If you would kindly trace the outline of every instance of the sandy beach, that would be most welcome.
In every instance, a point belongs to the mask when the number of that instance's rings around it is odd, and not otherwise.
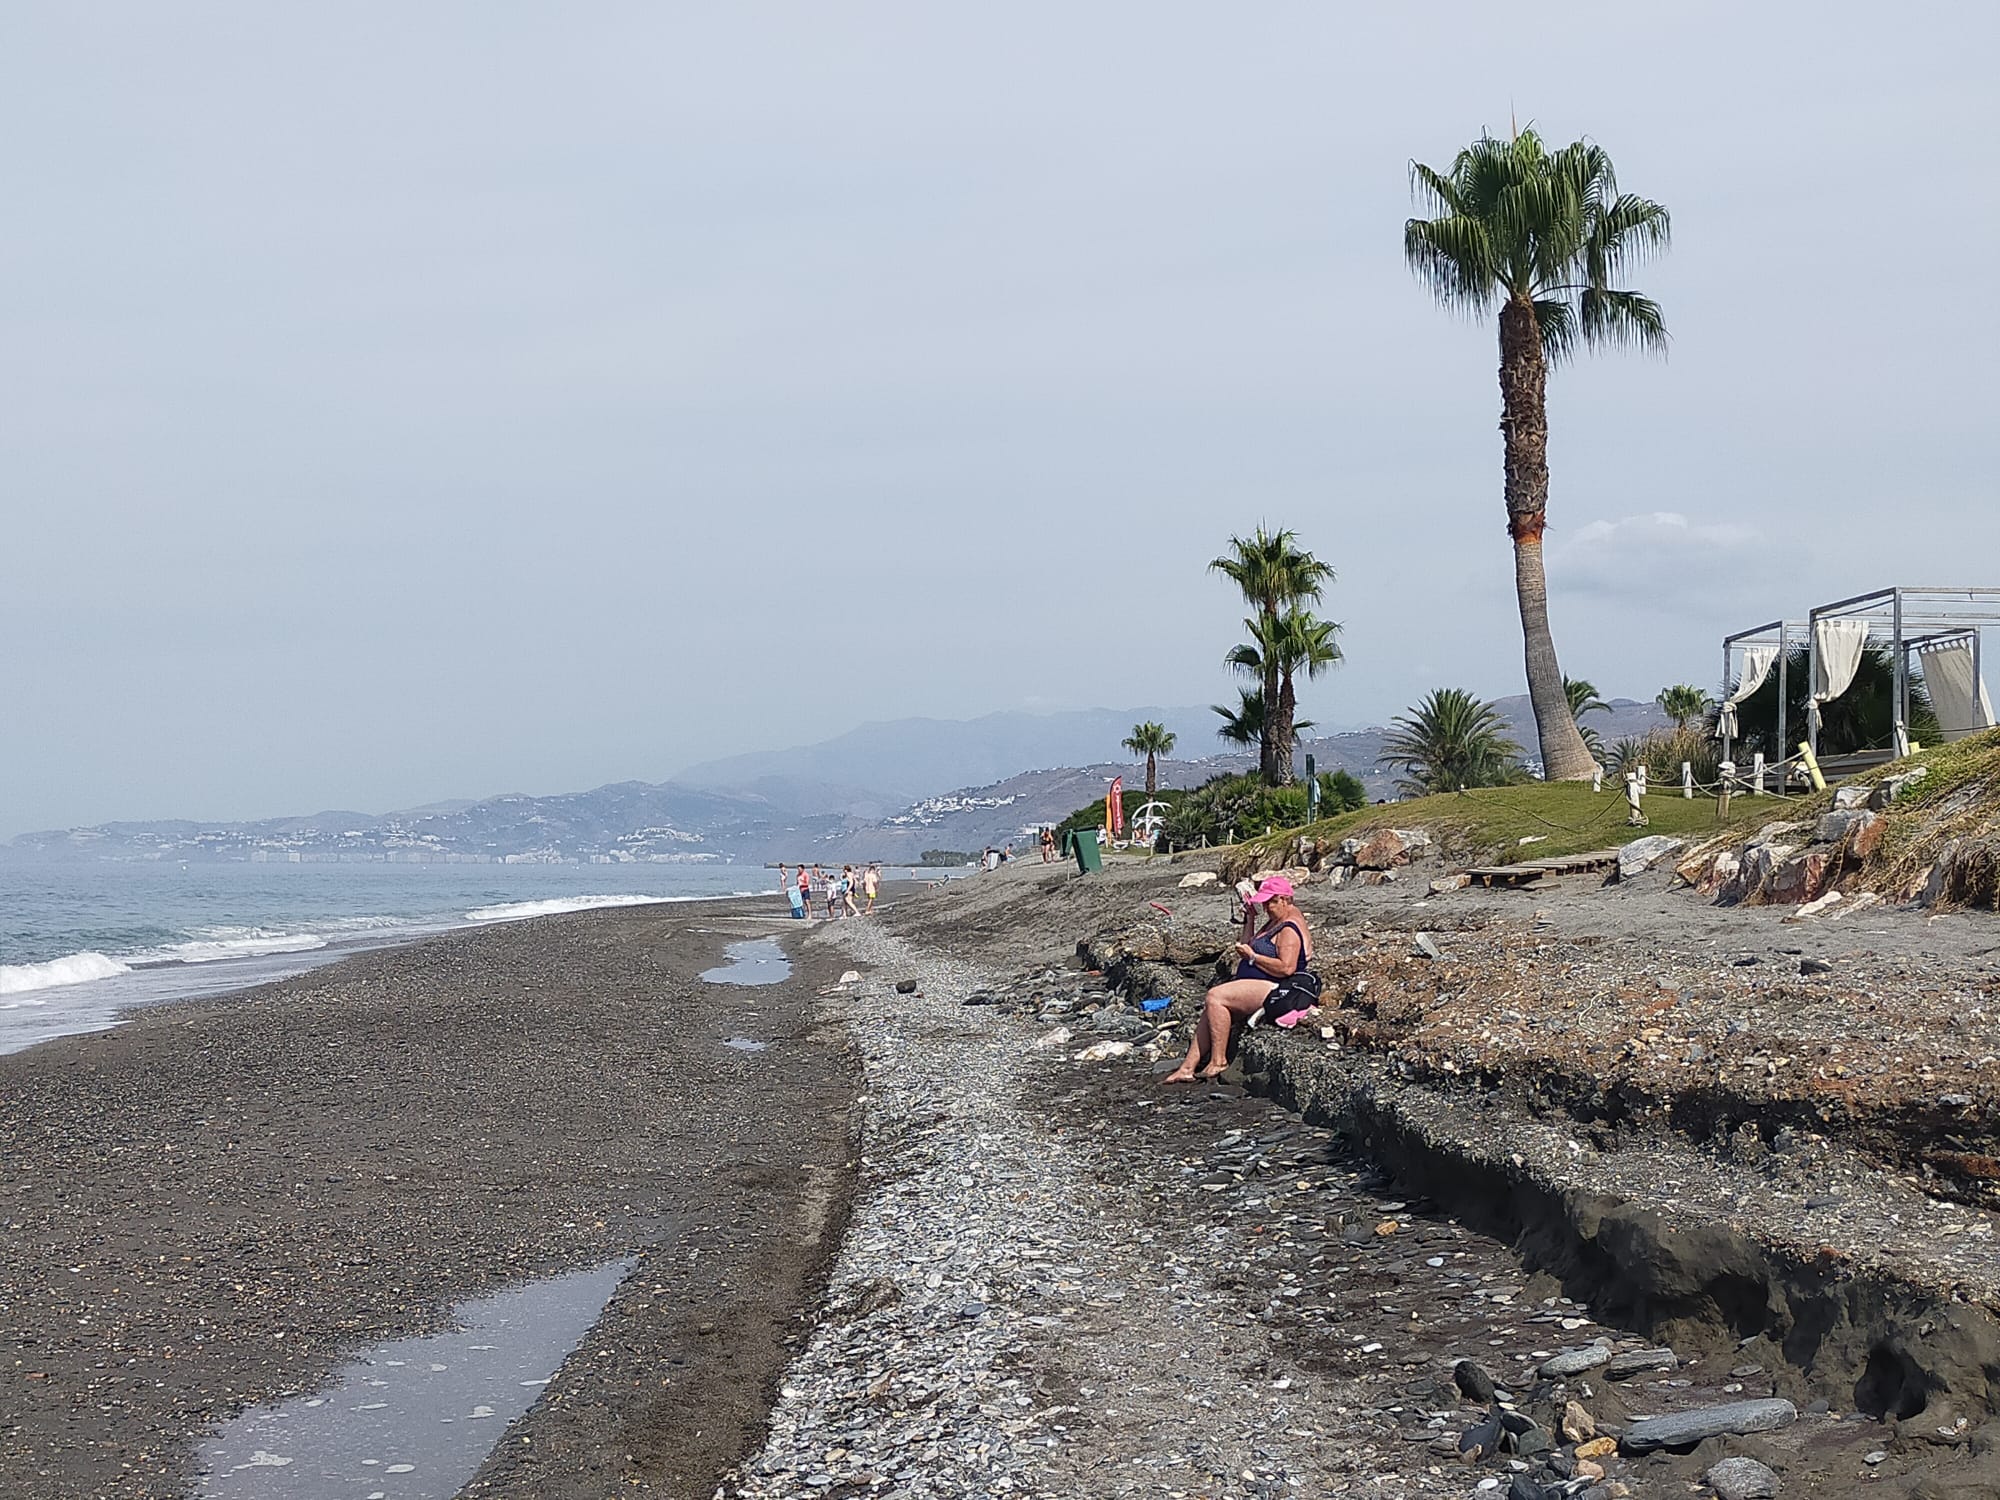
[[[381,1341],[435,1331],[456,1302],[577,1268],[634,1260],[603,1319],[465,1492],[483,1495],[700,1494],[752,1438],[846,1216],[859,1073],[841,1030],[816,1022],[810,1000],[832,961],[807,955],[788,983],[756,987],[702,983],[730,942],[786,925],[724,903],[590,912],[447,936],[358,958],[255,991],[145,1011],[110,1033],[62,1039],[0,1061],[0,1466],[0,1490],[34,1498],[193,1495],[198,1435],[245,1407],[323,1384],[346,1358]],[[732,1036],[766,1044],[759,1052],[724,1045]]]

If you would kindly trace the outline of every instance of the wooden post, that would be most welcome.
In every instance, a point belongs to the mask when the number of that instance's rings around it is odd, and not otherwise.
[[[1682,764],[1682,783],[1684,800],[1692,800],[1694,795],[1694,784],[1692,774],[1691,762],[1684,760]]]
[[[1827,784],[1818,764],[1813,748],[1809,742],[1801,742],[1798,747],[1801,760],[1807,771],[1814,790],[1822,792],[1827,789]]]

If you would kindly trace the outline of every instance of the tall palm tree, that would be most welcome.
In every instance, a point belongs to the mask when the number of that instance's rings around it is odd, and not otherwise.
[[[1403,242],[1408,265],[1444,306],[1479,317],[1498,311],[1505,498],[1528,680],[1545,774],[1551,779],[1588,778],[1594,765],[1566,703],[1549,621],[1542,544],[1548,497],[1546,371],[1588,345],[1610,344],[1664,350],[1667,338],[1659,305],[1637,292],[1613,286],[1629,265],[1670,243],[1669,212],[1656,202],[1619,191],[1609,155],[1585,140],[1549,152],[1531,128],[1502,141],[1485,135],[1457,154],[1447,172],[1412,162],[1412,194],[1436,217],[1408,219]]]
[[[1404,795],[1419,796],[1471,787],[1509,784],[1522,778],[1521,747],[1507,736],[1504,722],[1493,706],[1460,689],[1438,689],[1408,713],[1393,719],[1379,758],[1381,762],[1403,772],[1397,788]]]
[[[1677,729],[1685,729],[1690,722],[1705,716],[1712,705],[1708,694],[1696,685],[1680,684],[1663,688],[1656,698],[1656,704],[1675,724]]]
[[[1601,736],[1594,727],[1583,723],[1584,715],[1594,712],[1610,712],[1610,705],[1602,699],[1593,683],[1587,680],[1564,677],[1565,697],[1581,738],[1595,762],[1604,763],[1604,746]]]
[[[1231,537],[1229,553],[1212,560],[1208,567],[1233,581],[1266,629],[1275,629],[1275,622],[1285,610],[1316,602],[1335,574],[1332,568],[1297,546],[1297,534],[1288,529],[1271,532],[1261,525],[1248,537]],[[1266,653],[1270,658],[1258,667],[1263,701],[1260,742],[1260,773],[1268,784],[1278,784],[1282,754],[1277,736],[1282,673],[1276,654]],[[1251,625],[1254,640],[1259,626]]]
[[[1216,734],[1226,742],[1245,747],[1261,744],[1263,739],[1264,701],[1260,690],[1253,688],[1239,688],[1239,705],[1234,708],[1219,704],[1210,707],[1224,721]],[[1304,730],[1314,727],[1314,720],[1296,719],[1293,725],[1294,743]]]
[[[1229,664],[1263,681],[1275,677],[1279,685],[1274,712],[1266,710],[1262,723],[1272,729],[1260,742],[1276,745],[1277,757],[1274,773],[1265,778],[1271,785],[1289,785],[1295,780],[1294,749],[1300,727],[1296,714],[1296,677],[1301,673],[1313,679],[1343,659],[1338,643],[1339,623],[1319,619],[1295,607],[1274,618],[1254,616],[1244,621],[1253,641],[1235,647],[1226,658]]]
[[[1177,736],[1157,722],[1147,721],[1134,726],[1132,733],[1122,743],[1122,748],[1135,755],[1144,755],[1146,762],[1146,795],[1151,799],[1157,790],[1156,762],[1158,757],[1170,754],[1177,741]]]

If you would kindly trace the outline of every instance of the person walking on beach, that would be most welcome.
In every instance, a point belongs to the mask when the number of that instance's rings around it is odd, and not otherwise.
[[[1056,842],[1052,826],[1043,826],[1040,835],[1040,844],[1043,863],[1055,862],[1056,857]]]
[[[866,869],[863,878],[863,884],[866,901],[866,911],[872,915],[879,891],[880,877],[880,866],[872,863]]]
[[[845,909],[844,915],[858,917],[861,913],[854,900],[855,874],[854,867],[850,864],[844,866],[839,885],[841,899]]]
[[[805,904],[803,892],[789,880],[786,865],[780,863],[779,870],[780,885],[787,898],[791,916],[795,919],[803,919],[808,915]]]
[[[1185,1060],[1164,1081],[1170,1084],[1217,1077],[1227,1068],[1231,1029],[1234,1021],[1258,1010],[1282,980],[1307,970],[1314,948],[1291,881],[1283,876],[1270,876],[1246,899],[1240,940],[1235,947],[1239,962],[1232,978],[1208,989]]]
[[[799,868],[796,882],[800,904],[807,920],[811,920],[811,897],[809,873],[803,862]]]

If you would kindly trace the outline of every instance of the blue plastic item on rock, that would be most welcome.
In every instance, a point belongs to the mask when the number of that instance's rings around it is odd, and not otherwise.
[[[1170,997],[1155,997],[1141,1002],[1142,1010],[1149,1012],[1156,1012],[1166,1010],[1172,1003]]]

